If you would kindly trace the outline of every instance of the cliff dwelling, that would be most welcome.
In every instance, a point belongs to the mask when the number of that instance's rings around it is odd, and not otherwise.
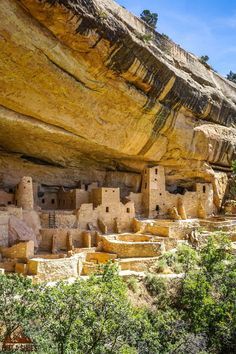
[[[70,189],[62,186],[47,186],[37,183],[30,177],[22,177],[18,184],[10,189],[5,188],[0,191],[0,239],[1,267],[6,271],[13,271],[33,276],[37,279],[41,280],[62,278],[90,274],[98,265],[111,260],[117,262],[122,269],[144,269],[155,261],[165,251],[175,248],[178,243],[199,228],[201,224],[208,221],[212,223],[219,210],[214,202],[214,193],[212,183],[193,181],[185,187],[178,185],[178,181],[172,185],[172,190],[166,184],[165,167],[158,165],[151,167],[146,167],[141,174],[140,192],[136,193],[126,189],[121,193],[120,188],[100,186],[98,182],[86,183],[79,182],[77,188]],[[228,220],[230,228],[234,224],[234,220]]]
[[[232,163],[235,159],[236,145],[236,130],[234,122],[236,114],[236,86],[202,63],[199,59],[176,44],[112,1],[1,0],[0,5],[0,62],[1,66],[0,125],[0,268],[2,272],[15,272],[34,277],[35,281],[48,281],[88,275],[110,260],[117,263],[121,272],[128,270],[145,272],[165,251],[174,249],[181,243],[190,241],[197,243],[199,229],[204,228],[206,238],[210,230],[236,231],[235,204],[230,192],[232,177]]]

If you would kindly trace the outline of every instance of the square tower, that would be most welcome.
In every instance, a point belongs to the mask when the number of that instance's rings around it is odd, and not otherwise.
[[[119,204],[120,202],[120,189],[118,188],[107,188],[101,187],[103,188],[98,188],[92,189],[92,200],[94,207],[101,205]]]
[[[165,182],[165,174],[163,166],[156,166],[151,168],[147,168],[143,171],[142,178],[142,200],[144,211],[146,217],[154,218],[158,215],[163,214],[162,210],[165,204],[165,195],[166,191]]]

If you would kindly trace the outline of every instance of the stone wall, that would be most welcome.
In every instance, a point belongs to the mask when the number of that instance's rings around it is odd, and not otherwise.
[[[116,204],[120,203],[120,189],[118,188],[107,188],[103,187],[105,188],[97,188],[92,190],[92,196],[93,206],[96,207],[103,204],[103,205],[107,205]]]
[[[28,241],[24,242],[20,242],[10,247],[2,247],[0,248],[0,252],[4,258],[17,259],[23,260],[27,260],[33,257],[34,255],[34,242],[32,241]]]
[[[15,198],[16,204],[18,207],[22,207],[24,209],[33,209],[34,207],[34,195],[32,179],[31,177],[22,177],[22,178],[19,184],[17,185],[16,190]]]
[[[89,203],[90,197],[90,193],[91,192],[80,189],[76,189],[76,195],[75,199],[76,197],[75,204],[75,209],[79,209],[83,203],[84,204]]]
[[[178,210],[178,204],[181,202],[185,211],[187,218],[194,218],[198,217],[199,204],[201,203],[207,215],[211,215],[215,211],[213,187],[211,183],[194,183],[195,190],[191,191],[181,187],[183,193],[181,194],[177,191],[170,192],[166,190],[165,171],[162,166],[155,166],[155,167],[146,169],[143,171],[142,186],[142,198],[143,210],[146,217],[155,218],[160,215],[164,216],[168,215],[169,209],[176,207]],[[139,195],[137,195],[136,198],[138,207],[140,208]],[[133,195],[131,199],[135,199]]]
[[[177,221],[167,220],[139,220],[135,219],[134,226],[134,231],[137,232],[147,233],[156,236],[160,236],[168,238],[177,239],[184,239],[188,233],[200,227],[198,220],[181,220]]]
[[[66,279],[73,277],[73,278],[77,277],[81,274],[82,270],[82,262],[85,258],[85,255],[81,253],[68,258],[56,259],[45,259],[39,258],[31,259],[28,264],[28,274],[36,276],[35,281],[56,281]]]
[[[7,212],[4,212],[0,211],[0,247],[7,247],[8,245],[8,226],[9,216]]]
[[[74,189],[67,191],[63,189],[60,189],[58,193],[58,208],[64,210],[72,210],[76,209],[76,190]]]
[[[10,205],[14,203],[14,194],[12,193],[8,193],[2,190],[0,190],[0,206],[5,206]]]
[[[40,246],[40,250],[50,252],[52,248],[52,239],[54,235],[56,238],[56,242],[58,250],[63,250],[63,251],[67,250],[67,242],[68,232],[72,237],[73,244],[76,248],[80,248],[84,247],[83,242],[82,232],[78,229],[43,229],[40,231],[41,239]],[[95,241],[95,237],[92,233],[92,245],[95,245],[96,239]]]
[[[152,236],[139,234],[121,234],[116,236],[115,239],[119,241],[134,242],[147,242],[151,240]]]
[[[115,228],[115,218],[123,231],[127,230],[128,231],[131,227],[132,221],[135,215],[134,205],[133,202],[129,202],[125,205],[120,202],[117,203],[110,203],[100,205],[94,209],[92,204],[83,204],[78,212],[78,227],[82,230],[86,230],[88,227],[88,223],[90,223],[96,228],[98,227],[97,223],[98,219],[102,220],[106,225],[108,229],[108,232],[114,232]]]
[[[133,202],[134,203],[135,211],[136,215],[142,215],[143,213],[142,197],[142,193],[135,193],[131,192],[127,197],[127,199]]]
[[[38,205],[41,209],[46,210],[53,210],[58,209],[58,194],[55,192],[45,191],[42,197],[38,198]]]
[[[117,255],[112,253],[100,252],[90,252],[92,253],[87,253],[86,257],[86,261],[89,262],[98,263],[98,264],[102,263],[102,264],[106,263],[110,261],[114,261],[117,257]]]
[[[163,247],[162,243],[158,242],[128,242],[113,240],[109,240],[109,238],[103,235],[102,240],[102,247],[103,251],[110,253],[116,253],[118,258],[122,258],[145,257],[155,257],[161,254]]]
[[[58,228],[77,228],[77,217],[73,212],[69,211],[55,211],[55,226]],[[41,224],[42,228],[49,228],[49,216],[50,212],[44,211],[43,211],[39,213],[40,221],[41,219]]]
[[[43,192],[43,196],[38,199],[38,205],[44,210],[74,210],[79,208],[84,203],[89,203],[90,197],[90,192],[93,188],[97,188],[97,183],[92,183],[86,188],[88,190],[75,188],[70,190],[65,190],[61,187],[58,192],[52,191],[47,191]]]

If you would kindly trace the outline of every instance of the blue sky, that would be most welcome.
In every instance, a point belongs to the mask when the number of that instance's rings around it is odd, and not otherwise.
[[[115,0],[120,4],[124,6],[129,10],[137,15],[141,13],[143,9],[148,9],[159,14],[159,18],[157,28],[158,32],[166,34],[185,49],[199,56],[207,54],[210,58],[209,63],[221,74],[225,76],[230,70],[236,72],[236,0]]]

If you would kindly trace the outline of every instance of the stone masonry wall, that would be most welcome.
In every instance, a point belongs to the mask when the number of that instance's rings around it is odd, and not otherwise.
[[[8,213],[2,212],[0,212],[0,247],[7,247],[8,245],[8,225],[9,217]]]
[[[34,207],[34,199],[33,194],[34,196],[32,178],[30,177],[23,177],[20,182],[16,188],[16,194],[15,198],[16,200],[16,204],[18,207],[22,207],[24,209],[33,209]]]
[[[154,257],[160,255],[162,251],[162,244],[158,242],[125,242],[112,240],[112,241],[107,238],[108,237],[103,236],[102,239],[102,245],[103,251],[110,253],[116,253],[118,258],[123,258],[146,257]]]

